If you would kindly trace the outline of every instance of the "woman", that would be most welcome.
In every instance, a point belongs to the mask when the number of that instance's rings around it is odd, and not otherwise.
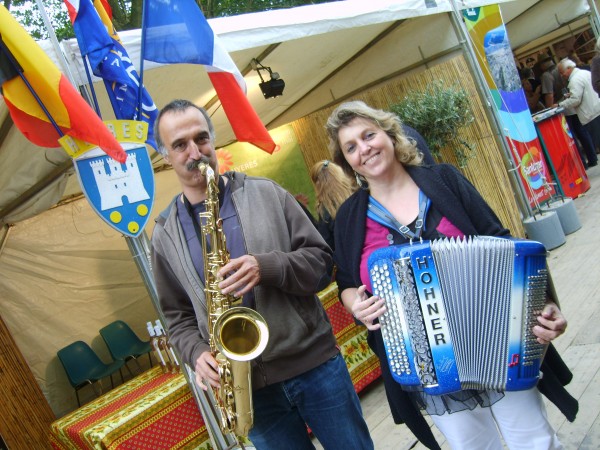
[[[455,167],[445,164],[421,166],[421,156],[413,144],[404,137],[399,119],[394,114],[371,108],[361,101],[344,103],[331,114],[326,125],[334,161],[349,175],[354,175],[361,188],[339,208],[335,231],[337,279],[341,299],[345,307],[369,329],[369,345],[380,358],[387,395],[396,422],[402,419],[423,443],[431,448],[438,448],[415,405],[427,411],[453,449],[503,449],[502,441],[497,431],[498,426],[509,448],[517,448],[525,442],[527,448],[553,449],[561,447],[554,431],[548,423],[538,389],[502,393],[482,390],[464,390],[447,395],[433,396],[420,391],[406,392],[392,379],[387,362],[378,319],[385,311],[385,300],[369,294],[368,256],[377,248],[405,243],[412,238],[434,239],[440,237],[459,237],[471,235],[508,236],[509,232],[503,227],[495,214],[468,180]],[[533,330],[539,342],[548,343],[565,331],[566,321],[555,304],[549,301]],[[369,202],[379,204],[396,223],[383,225],[367,215]],[[408,225],[408,231],[400,225]]]
[[[316,207],[318,216],[317,223],[317,228],[329,246],[334,250],[334,237],[333,233],[336,214],[339,207],[355,190],[353,179],[348,177],[338,165],[328,160],[324,160],[318,162],[313,165],[310,171],[310,175],[315,188],[316,198]]]

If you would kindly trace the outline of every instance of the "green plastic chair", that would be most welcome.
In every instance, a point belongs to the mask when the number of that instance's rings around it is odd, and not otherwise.
[[[64,368],[70,383],[75,390],[78,406],[81,406],[79,395],[79,390],[88,385],[92,385],[96,394],[95,385],[100,385],[100,393],[102,393],[102,386],[100,382],[104,377],[110,377],[111,383],[111,387],[114,388],[113,374],[119,370],[121,377],[121,382],[123,382],[123,376],[120,370],[125,362],[121,360],[117,360],[107,364],[102,361],[91,347],[86,343],[82,341],[76,341],[58,351],[57,355]]]
[[[140,371],[142,371],[138,358],[143,355],[148,354],[150,365],[152,368],[152,362],[151,353],[152,347],[150,341],[142,341],[129,326],[127,323],[121,320],[117,320],[99,330],[99,332],[106,344],[112,357],[116,360],[121,360],[127,362],[134,359]]]

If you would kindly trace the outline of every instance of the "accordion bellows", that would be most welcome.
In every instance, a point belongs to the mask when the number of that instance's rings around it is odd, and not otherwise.
[[[437,395],[468,389],[489,389],[508,391],[529,389],[537,384],[542,359],[546,346],[538,343],[532,329],[545,304],[548,281],[545,246],[538,242],[522,239],[477,236],[464,239],[440,239],[377,249],[371,254],[368,264],[374,294],[385,299],[387,311],[380,319],[382,334],[392,375],[398,383],[408,386],[421,386],[426,393]]]

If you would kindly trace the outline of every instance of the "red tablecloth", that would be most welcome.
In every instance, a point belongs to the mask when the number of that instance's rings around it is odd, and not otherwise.
[[[359,392],[367,386],[381,375],[381,371],[378,359],[372,352],[368,346],[366,339],[366,328],[362,326],[357,326],[351,314],[348,313],[342,305],[338,298],[338,292],[337,285],[334,283],[318,294],[322,301],[332,325],[334,333],[349,370],[356,392]]]
[[[55,449],[142,449],[155,450],[159,448],[198,448],[206,445],[208,436],[201,416],[183,375],[163,374],[159,367],[155,367],[56,421],[51,426],[50,440]]]

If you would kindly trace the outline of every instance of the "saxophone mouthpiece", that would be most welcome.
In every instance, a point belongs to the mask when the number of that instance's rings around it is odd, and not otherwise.
[[[197,169],[201,171],[202,175],[205,175],[208,167],[210,167],[210,160],[206,157],[202,156],[199,160],[195,160],[187,164],[187,169],[190,171]]]

